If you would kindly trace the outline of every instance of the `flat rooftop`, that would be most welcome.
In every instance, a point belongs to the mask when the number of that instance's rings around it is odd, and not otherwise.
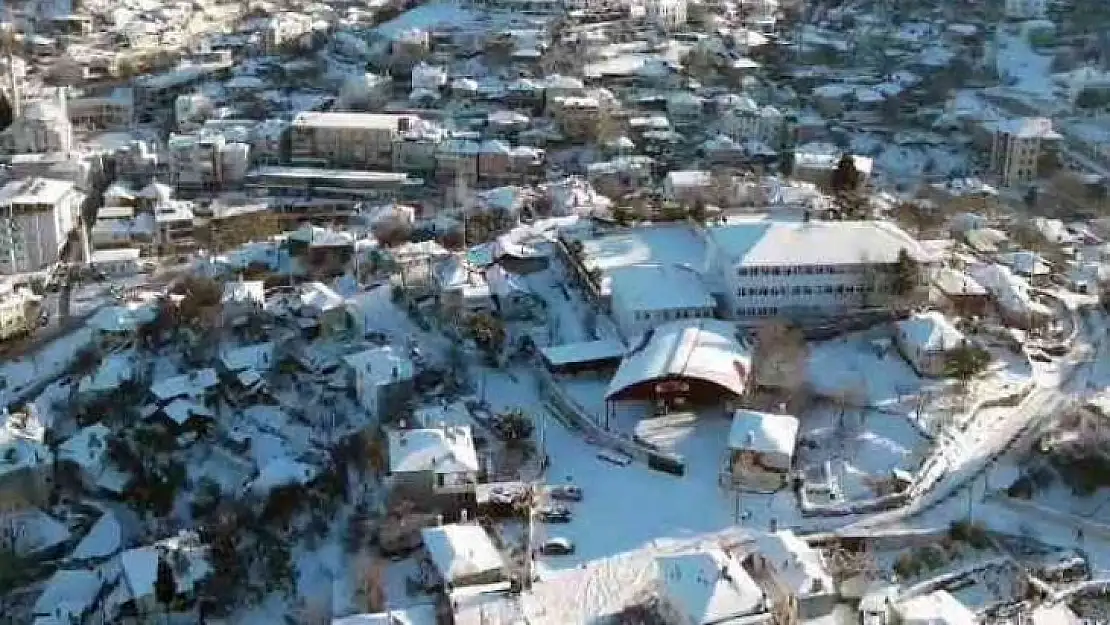
[[[293,127],[314,128],[355,128],[393,130],[399,130],[402,119],[413,119],[410,115],[346,112],[330,112],[306,111],[298,114],[292,122]]]
[[[582,239],[584,264],[590,268],[599,268],[605,275],[617,268],[643,264],[682,265],[700,269],[705,266],[707,255],[706,247],[700,236],[690,227],[683,225],[662,225],[637,228],[590,238]],[[606,291],[606,284],[601,288]]]

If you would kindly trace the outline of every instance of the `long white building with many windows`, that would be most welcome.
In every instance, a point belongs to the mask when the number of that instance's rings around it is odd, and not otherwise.
[[[767,318],[781,318],[802,321],[821,319],[886,307],[895,299],[893,284],[899,257],[903,250],[921,267],[927,266],[930,260],[921,246],[909,235],[891,223],[878,221],[845,222],[835,221],[785,222],[781,221],[751,221],[706,229],[709,269],[718,278],[730,316],[742,322],[756,323]],[[917,281],[922,288],[926,283],[923,270]]]

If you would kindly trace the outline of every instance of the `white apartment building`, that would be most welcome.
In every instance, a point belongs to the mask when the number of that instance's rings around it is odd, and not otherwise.
[[[688,5],[687,0],[645,0],[644,7],[647,19],[665,29],[675,29],[685,25],[687,21],[687,11]]]
[[[832,221],[788,222],[753,220],[709,229],[706,233],[710,273],[717,276],[732,315],[743,323],[755,323],[768,318],[782,318],[800,321],[819,319],[884,307],[893,299],[891,282],[900,252],[904,249],[910,257],[923,265],[930,261],[923,248],[911,237],[892,223],[876,221]],[[925,274],[923,270],[918,283],[925,286]]]
[[[409,115],[341,112],[301,112],[292,123],[291,155],[295,164],[338,167],[377,169],[388,169],[392,163],[393,142],[420,119]]]
[[[1053,128],[1052,120],[1047,118],[1019,118],[999,122],[993,125],[993,138],[990,162],[991,173],[999,177],[1002,186],[1012,186],[1028,184],[1038,176],[1038,162],[1047,151],[1054,148],[1062,137]]]
[[[1005,0],[1004,12],[1007,19],[1020,20],[1025,20],[1042,19],[1047,15],[1048,0]]]
[[[229,141],[221,132],[206,130],[197,133],[184,135],[171,134],[167,142],[170,169],[174,185],[180,188],[214,190],[242,182],[249,167],[251,147],[249,143],[238,141]]]
[[[78,191],[73,182],[41,178],[30,178],[10,182],[0,189],[0,273],[8,274],[36,271],[57,262],[70,233],[78,223],[80,211],[85,195]]]

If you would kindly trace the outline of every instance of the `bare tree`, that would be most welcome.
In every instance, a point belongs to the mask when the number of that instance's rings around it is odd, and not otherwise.
[[[383,585],[384,566],[381,560],[368,553],[363,553],[358,556],[355,564],[358,583],[357,591],[361,604],[361,608],[368,613],[379,613],[386,609],[386,598]]]
[[[783,392],[793,399],[804,391],[807,377],[808,347],[804,334],[799,327],[777,322],[771,322],[760,327],[756,334],[756,343],[753,364],[753,379],[757,387],[775,389]]]

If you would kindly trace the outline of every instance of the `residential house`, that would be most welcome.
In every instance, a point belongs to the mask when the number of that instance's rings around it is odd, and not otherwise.
[[[150,387],[150,394],[157,405],[164,407],[176,399],[185,398],[195,400],[208,405],[215,399],[220,383],[218,374],[214,368],[204,368],[165,378],[155,381]]]
[[[955,269],[946,267],[938,270],[933,277],[933,285],[936,290],[943,300],[940,304],[959,316],[980,316],[986,313],[989,302],[989,292],[970,275]]]
[[[373,418],[382,423],[392,422],[400,410],[412,395],[415,373],[412,361],[390,345],[357,352],[342,358],[353,384],[355,397],[359,404]]]
[[[907,625],[971,625],[980,622],[975,613],[946,590],[940,589],[927,594],[920,595],[897,602],[894,606],[894,612],[900,623]]]
[[[492,584],[507,581],[508,568],[495,544],[483,528],[479,524],[459,523],[421,529],[426,558],[438,577],[447,589]]]
[[[966,338],[942,313],[935,311],[918,313],[896,323],[894,338],[899,350],[919,375],[934,377],[943,376],[951,354],[966,344]]]
[[[592,163],[587,166],[587,179],[601,194],[609,196],[621,196],[627,193],[649,187],[652,181],[654,160],[650,157],[638,155],[620,157],[607,161]]]
[[[69,623],[90,623],[99,622],[97,611],[106,586],[113,585],[118,578],[117,572],[108,567],[96,567],[92,569],[57,570],[45,583],[42,590],[31,611],[34,625],[51,625]]]
[[[455,319],[491,310],[493,306],[489,288],[482,274],[465,259],[457,256],[453,256],[444,259],[436,265],[435,270],[437,290],[436,295],[441,312],[447,319]]]
[[[435,283],[435,268],[442,259],[452,255],[449,251],[433,240],[416,243],[406,243],[392,249],[388,252],[396,269],[394,273],[395,281],[404,288],[419,291],[430,291]]]
[[[290,254],[295,258],[302,260],[311,271],[326,276],[334,276],[342,273],[353,256],[354,250],[354,239],[349,233],[307,224],[289,235],[286,241]]]
[[[715,545],[691,551],[654,556],[655,570],[650,583],[655,595],[660,599],[658,609],[663,622],[687,625],[708,625],[728,623],[742,623],[764,610],[764,594],[758,585],[733,556]]]
[[[777,109],[771,106],[759,106],[749,98],[741,98],[735,105],[730,107],[720,120],[719,126],[722,133],[739,144],[758,142],[776,150],[780,148],[785,126],[785,116]]]
[[[571,139],[583,139],[596,136],[598,125],[607,106],[598,97],[590,96],[561,96],[553,98],[549,97],[548,104],[551,116],[555,119],[564,135]]]
[[[701,201],[707,201],[711,199],[713,188],[713,179],[709,171],[701,170],[679,170],[668,172],[663,184],[663,194],[666,199],[688,205]]]
[[[835,148],[831,150],[825,149],[830,146],[809,144],[809,147],[818,148],[811,151],[804,146],[795,152],[794,158],[793,177],[808,182],[824,187],[829,186],[833,174],[838,166],[842,156]],[[858,175],[858,185],[861,189],[869,183],[873,166],[873,159],[863,156],[851,155],[852,162]]]
[[[668,117],[678,126],[689,126],[701,123],[704,118],[705,103],[700,97],[688,91],[679,91],[668,96],[666,105]]]
[[[431,427],[416,429],[397,429],[388,431],[389,472],[392,490],[395,496],[422,500],[431,497],[442,495],[461,495],[473,493],[481,468],[469,425],[436,424]]]
[[[0,225],[0,273],[22,273],[40,270],[60,260],[60,255],[77,223],[85,195],[76,189],[75,184],[70,181],[41,178],[30,178],[10,181],[0,189],[0,211],[5,217]]]
[[[83,427],[58,447],[57,459],[59,464],[59,480],[66,480],[71,483],[78,484],[88,493],[106,493],[118,497],[124,493],[131,480],[130,476],[112,462],[108,449],[108,440],[112,435],[112,430],[101,423]]]
[[[782,613],[793,614],[801,621],[822,617],[833,611],[839,599],[837,586],[821,551],[812,547],[790,530],[781,530],[776,532],[756,534],[754,551],[745,558],[745,566],[761,584],[767,594],[771,604]]]
[[[229,326],[237,326],[245,324],[252,315],[260,314],[263,310],[265,303],[264,283],[260,281],[249,281],[241,279],[224,283],[221,299],[222,312],[225,322]]]
[[[33,413],[10,413],[5,410],[0,416],[0,509],[17,510],[45,504],[52,482],[51,452],[45,443],[45,427]]]
[[[792,470],[799,427],[798,418],[788,415],[764,413],[746,409],[739,409],[734,414],[728,440],[728,458],[724,480],[726,484],[738,485],[770,491],[786,486]]]
[[[187,606],[195,605],[198,586],[212,571],[207,554],[207,547],[203,545],[195,532],[183,531],[176,535],[153,544],[125,551],[112,560],[112,565],[120,574],[120,581],[104,599],[104,608],[112,622],[123,622],[131,617],[141,623],[160,623],[166,620],[166,607],[160,603],[156,589],[160,562],[164,561],[169,566],[174,578],[176,602]]]
[[[310,282],[301,286],[298,303],[299,307],[298,312],[302,318],[312,321],[311,325],[320,336],[332,336],[344,334],[351,329],[353,321],[346,307],[346,301],[328,286],[320,282]]]

